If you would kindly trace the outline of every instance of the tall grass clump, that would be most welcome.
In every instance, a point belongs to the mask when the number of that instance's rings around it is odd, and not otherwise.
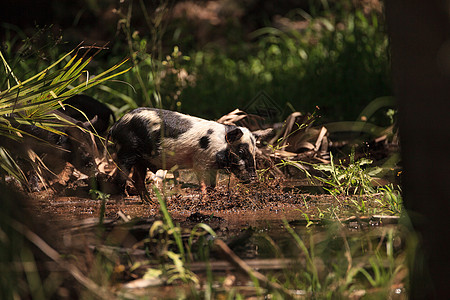
[[[299,235],[286,221],[284,226],[294,241],[292,247],[297,247],[299,252],[299,258],[305,258],[299,261],[299,266],[292,265],[284,274],[284,281],[286,286],[292,289],[303,290],[305,295],[309,298],[318,299],[342,299],[365,296],[376,299],[386,298],[396,293],[394,286],[401,286],[406,281],[407,269],[402,242],[405,237],[400,230],[389,228],[383,229],[379,238],[366,233],[352,234],[340,224],[334,223],[329,224],[324,237],[324,233],[318,233],[314,234],[310,231],[305,237]]]
[[[182,91],[188,84],[191,79],[184,66],[190,58],[182,53],[181,49],[175,45],[168,46],[164,44],[164,39],[170,19],[171,1],[163,0],[155,3],[146,3],[142,1],[130,1],[121,3],[119,9],[113,10],[119,18],[117,26],[119,35],[122,39],[120,43],[116,43],[112,48],[113,55],[120,53],[127,53],[133,66],[130,72],[124,74],[123,80],[112,85],[100,85],[97,95],[99,99],[106,98],[111,100],[115,114],[119,116],[132,109],[143,106],[163,108],[173,110],[179,110],[181,105],[179,97]],[[139,29],[136,23],[141,24]]]

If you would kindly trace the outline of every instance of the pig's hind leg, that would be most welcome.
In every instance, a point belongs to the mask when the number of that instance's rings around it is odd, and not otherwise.
[[[135,187],[140,197],[143,202],[152,203],[153,203],[145,185],[145,181],[147,172],[147,166],[146,166],[142,164],[137,164],[132,167],[132,180]]]
[[[117,154],[118,160],[118,164],[122,170],[122,175],[126,175],[122,182],[123,190],[128,191],[126,190],[130,187],[129,184],[131,182],[142,201],[145,202],[152,203],[150,195],[149,195],[145,185],[145,181],[148,167],[147,163],[138,155],[134,149],[129,149],[124,147],[123,149],[119,150]]]

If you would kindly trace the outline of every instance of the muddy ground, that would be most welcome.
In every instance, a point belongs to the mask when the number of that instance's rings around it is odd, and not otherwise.
[[[372,208],[380,211],[380,204],[375,199],[364,196],[330,196],[322,186],[307,179],[268,179],[250,184],[241,184],[232,176],[220,173],[217,187],[203,192],[190,171],[182,171],[179,183],[175,185],[171,176],[162,183],[156,184],[165,196],[167,209],[175,224],[179,224],[184,229],[189,230],[199,223],[206,223],[224,239],[228,239],[241,235],[242,231],[249,229],[270,231],[273,235],[278,235],[277,228],[285,235],[282,222],[286,221],[300,228],[305,228],[309,221],[319,229],[331,221],[338,219],[348,227],[353,229],[396,222],[396,217],[374,215],[370,213]],[[105,222],[113,226],[129,222],[133,224],[145,224],[144,238],[154,221],[163,219],[158,198],[153,189],[155,183],[148,179],[148,187],[153,203],[145,203],[136,195],[125,196],[121,194],[107,194],[103,201],[91,191],[87,179],[72,181],[58,190],[48,189],[33,193],[29,202],[31,211],[47,223],[66,232],[87,224],[89,228],[97,224],[101,216]],[[358,212],[357,208],[352,202],[364,200],[367,207],[366,212]]]
[[[221,175],[218,185],[215,189],[202,192],[198,184],[187,182],[174,185],[172,180],[168,180],[164,185],[158,184],[159,189],[164,191],[168,210],[174,220],[178,222],[188,221],[193,223],[208,222],[208,216],[218,217],[229,226],[235,227],[252,226],[285,219],[289,221],[304,219],[303,212],[309,215],[318,207],[323,210],[334,205],[343,205],[338,198],[326,194],[320,185],[312,184],[308,179],[296,180],[279,179],[249,184],[241,184],[227,175]],[[58,191],[51,189],[45,189],[39,192],[32,193],[31,207],[36,215],[54,215],[58,221],[67,222],[100,217],[101,202],[95,194],[91,193],[87,180],[79,180],[69,184]],[[104,215],[105,219],[116,219],[123,215],[129,219],[140,218],[160,218],[160,213],[157,195],[151,190],[154,182],[148,182],[148,188],[154,203],[144,203],[137,195],[107,195]],[[352,212],[348,212],[343,218],[350,216]]]

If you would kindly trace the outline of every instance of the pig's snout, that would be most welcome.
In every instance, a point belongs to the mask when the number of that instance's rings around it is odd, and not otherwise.
[[[251,169],[249,173],[249,180],[253,182],[254,181],[257,179],[257,175],[255,169]]]
[[[245,172],[239,173],[241,174],[236,174],[238,178],[242,183],[247,184],[253,182],[255,182],[257,178],[257,175],[254,169],[252,169]]]

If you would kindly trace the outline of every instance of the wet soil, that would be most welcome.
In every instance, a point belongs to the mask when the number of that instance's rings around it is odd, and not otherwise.
[[[398,217],[369,215],[356,212],[355,206],[350,204],[349,197],[335,197],[322,193],[322,187],[303,180],[273,180],[243,185],[229,178],[222,179],[216,188],[202,192],[198,185],[185,183],[176,185],[171,181],[159,186],[166,199],[167,209],[174,223],[179,225],[189,236],[190,230],[200,223],[207,224],[220,238],[230,245],[234,245],[233,250],[242,258],[252,259],[264,257],[273,258],[273,253],[267,253],[256,239],[262,234],[268,236],[278,244],[289,243],[292,239],[285,227],[287,221],[300,235],[310,233],[319,234],[325,230],[331,219],[337,219],[349,229],[358,231],[365,228],[373,229],[378,226],[397,222]],[[138,196],[108,195],[105,200],[92,199],[87,181],[78,181],[57,192],[50,189],[34,193],[30,202],[30,210],[56,230],[60,230],[64,238],[71,241],[65,245],[74,248],[83,248],[87,244],[100,246],[108,239],[106,233],[123,229],[128,237],[119,243],[123,248],[132,247],[148,237],[150,229],[156,220],[162,220],[162,215],[157,195],[150,191],[152,203],[143,203]],[[367,208],[380,206],[374,199],[365,199]],[[99,240],[98,231],[99,221],[107,229]],[[361,201],[360,197],[353,197],[355,201]],[[317,212],[329,213],[325,217]],[[77,244],[78,239],[84,243]]]
[[[199,223],[210,223],[215,221],[219,227],[233,228],[237,229],[251,226],[258,228],[281,224],[283,220],[305,224],[306,219],[319,224],[323,218],[318,216],[317,212],[329,212],[332,207],[340,208],[338,214],[330,215],[342,220],[355,215],[355,208],[348,204],[351,197],[334,197],[324,193],[323,187],[306,179],[276,179],[248,184],[240,184],[235,178],[220,173],[217,188],[202,191],[190,171],[181,172],[179,183],[175,185],[172,178],[155,184],[149,180],[148,187],[153,203],[143,203],[138,196],[125,196],[121,194],[105,194],[104,211],[103,219],[115,220],[121,218],[132,219],[161,218],[157,194],[152,191],[152,187],[158,186],[166,200],[167,209],[175,222],[191,227]],[[102,210],[102,202],[96,194],[91,193],[87,178],[72,181],[63,185],[57,183],[52,188],[31,194],[30,207],[34,214],[46,218],[51,218],[47,221],[67,224],[90,218],[99,218]],[[364,199],[368,208],[380,206],[377,202],[360,196],[354,196],[355,202]],[[67,178],[71,176],[62,174],[60,178]],[[71,168],[66,171],[71,172]]]
[[[211,190],[204,193],[197,187],[181,187],[167,186],[165,195],[168,211],[176,221],[184,221],[195,212],[204,215],[220,217],[230,225],[243,226],[255,226],[259,224],[282,219],[293,220],[299,219],[302,215],[300,211],[304,212],[316,206],[326,207],[331,205],[337,200],[329,195],[305,194],[298,188],[294,188],[292,182],[284,183],[278,182],[249,185],[218,186],[215,190]],[[32,210],[38,215],[50,214],[57,216],[59,221],[75,221],[95,217],[99,217],[102,201],[94,199],[88,193],[89,189],[86,182],[75,189],[71,188],[58,193],[50,189],[32,194]],[[105,203],[105,218],[117,218],[119,212],[131,219],[138,218],[160,217],[158,199],[155,194],[151,193],[153,203],[143,203],[138,196],[131,196],[113,195],[109,196]],[[190,219],[194,223],[207,221],[202,219]]]

